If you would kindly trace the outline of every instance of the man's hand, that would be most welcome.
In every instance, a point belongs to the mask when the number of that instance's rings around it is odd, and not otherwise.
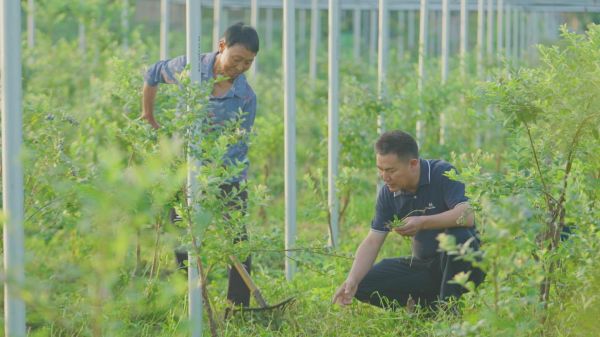
[[[157,122],[152,114],[144,114],[144,113],[139,117],[142,119],[147,121],[154,129],[158,129],[160,126]]]
[[[415,236],[419,230],[423,230],[426,216],[412,216],[405,218],[403,222],[404,224],[403,226],[395,228],[394,231],[399,234],[403,236]]]
[[[338,304],[344,306],[351,304],[354,296],[357,290],[357,285],[355,282],[347,280],[339,287],[333,297],[332,302],[334,304]]]

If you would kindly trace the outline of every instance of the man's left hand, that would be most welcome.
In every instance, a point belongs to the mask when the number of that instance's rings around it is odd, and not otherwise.
[[[424,224],[425,220],[425,216],[412,216],[405,218],[403,222],[405,225],[394,229],[397,233],[403,236],[415,236],[419,230],[423,229]]]

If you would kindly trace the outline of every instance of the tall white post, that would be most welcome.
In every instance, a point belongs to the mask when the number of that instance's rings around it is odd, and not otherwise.
[[[505,7],[505,18],[504,16],[505,21],[504,44],[504,55],[507,60],[509,60],[511,56],[511,44],[512,30],[511,32],[512,26],[511,21],[512,15],[511,17],[512,10],[511,6],[507,4]]]
[[[504,28],[503,26],[504,20],[503,16],[504,12],[504,1],[502,0],[497,0],[497,12],[496,10],[497,16],[496,47],[496,51],[499,57],[503,54]]]
[[[164,60],[168,58],[169,50],[169,36],[168,38],[169,30],[169,0],[161,0],[161,11],[160,34],[160,59]]]
[[[128,40],[129,30],[129,0],[123,0],[123,5],[121,13],[121,23],[123,30],[123,42],[122,47],[124,51],[127,51],[129,46]]]
[[[523,8],[520,12],[519,19],[520,39],[519,37],[520,45],[520,57],[524,62],[527,49],[526,37],[527,35],[527,24],[526,26],[527,21],[526,12]]]
[[[449,53],[448,48],[449,40],[448,36],[449,30],[449,11],[448,0],[442,0],[442,30],[441,53],[441,81],[442,85],[446,84],[448,76],[448,63]],[[443,109],[440,113],[439,121],[440,125],[439,136],[439,144],[444,146],[446,135],[446,115]]]
[[[512,42],[511,46],[513,63],[518,65],[519,58],[518,60],[519,54],[518,56],[519,48],[519,13],[518,8],[516,5],[513,9],[512,16],[512,20],[511,24],[512,28]]]
[[[484,0],[477,0],[477,30],[476,61],[477,65],[476,66],[477,78],[482,80],[483,76],[483,54],[484,32]]]
[[[218,44],[221,37],[222,17],[222,4],[221,0],[213,0],[213,51],[216,51],[218,48]]]
[[[459,50],[460,56],[460,71],[463,78],[466,76],[466,57],[468,46],[468,21],[467,0],[461,0],[460,7],[460,52]]]
[[[377,11],[374,9],[369,10],[370,14],[370,27],[369,31],[370,35],[369,42],[369,65],[373,65],[375,62],[377,47],[376,42],[377,44]]]
[[[385,79],[387,72],[389,48],[389,13],[387,7],[389,0],[379,0],[379,19],[378,48],[378,95],[380,100],[382,100],[386,97]],[[378,115],[378,128],[380,134],[384,132],[383,127],[383,115]]]
[[[335,247],[339,244],[338,239],[339,233],[338,224],[339,216],[336,183],[338,172],[338,156],[339,146],[338,131],[339,109],[339,8],[339,0],[329,0],[328,27],[329,25],[328,46],[329,50],[328,61],[329,86],[328,93],[328,152],[329,156],[328,161],[328,199],[330,234],[329,239],[330,246]]]
[[[416,123],[416,136],[418,144],[422,147],[424,140],[424,116],[423,118],[424,110],[423,100],[422,97],[424,88],[425,76],[425,62],[427,54],[428,13],[427,0],[420,0],[420,19],[419,42],[418,69],[418,82],[419,102],[420,100],[418,115]]]
[[[316,80],[317,75],[318,53],[320,34],[320,14],[318,6],[318,0],[312,0],[311,6],[311,30],[310,47],[309,70],[309,74],[311,81],[313,85]]]
[[[353,11],[353,56],[355,61],[359,61],[361,58],[360,54],[361,46],[361,26],[362,28],[361,21],[361,12],[360,8],[354,8]]]
[[[406,31],[406,12],[401,9],[398,13],[398,26],[397,49],[397,59],[401,62],[404,58],[405,51]]]
[[[186,0],[186,55],[187,61],[190,66],[190,78],[192,83],[200,84],[200,77],[199,60],[201,31],[200,18],[201,7],[200,0]],[[189,267],[188,268],[188,284],[189,314],[191,334],[194,337],[198,337],[202,335],[202,309],[201,280],[196,262],[198,257],[191,250],[188,254]],[[194,199],[198,193],[198,183],[197,179],[199,163],[196,158],[188,155],[188,167],[187,186],[188,195],[187,197],[188,205],[192,207],[192,211],[196,212],[200,209],[195,206]],[[188,140],[191,144],[188,146],[193,146],[192,141]],[[198,242],[201,242],[201,238],[197,238]]]
[[[251,26],[257,30],[258,32],[259,11],[258,0],[251,0]],[[257,60],[258,56],[255,58],[250,70],[250,74],[252,78],[255,78],[257,71]]]
[[[3,233],[4,263],[4,326],[6,336],[26,337],[25,306],[21,293],[25,278],[24,273],[24,232],[23,225],[24,207],[23,174],[21,161],[22,155],[22,79],[21,56],[21,14],[20,1],[2,0],[0,10],[0,60],[1,86],[2,130],[2,176],[4,219]]]
[[[493,0],[487,0],[487,22],[486,31],[487,35],[486,42],[487,42],[486,47],[486,65],[489,66],[491,65],[494,51],[493,48],[493,39],[494,35],[493,34],[494,20],[493,11],[494,7]]]
[[[28,0],[27,13],[27,33],[28,48],[33,48],[35,44],[35,5],[34,0]]]
[[[295,248],[296,230],[296,133],[295,126],[296,122],[295,103],[295,0],[285,0],[283,10],[283,43],[284,51],[283,55],[284,81],[284,107],[285,165],[285,247],[286,251],[285,270],[287,280],[291,281],[295,273],[296,267],[291,249]]]

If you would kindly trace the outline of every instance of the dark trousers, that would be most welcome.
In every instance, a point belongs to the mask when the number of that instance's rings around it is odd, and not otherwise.
[[[250,300],[250,291],[243,281],[242,277],[234,267],[228,266],[228,284],[227,299],[234,305],[239,306],[248,307]],[[245,214],[247,211],[247,203],[248,195],[246,190],[240,191],[240,184],[236,182],[235,183],[225,184],[220,186],[221,190],[221,197],[232,200],[228,201],[228,206],[237,210],[242,210]],[[188,260],[186,251],[175,250],[175,254],[180,268],[185,268],[184,261]],[[244,226],[239,234],[233,239],[233,244],[249,239]],[[242,262],[246,270],[251,273],[251,255],[246,260]],[[170,218],[177,218],[176,214]]]
[[[431,306],[440,301],[446,301],[451,298],[458,298],[467,290],[459,285],[449,283],[458,272],[471,272],[470,279],[477,285],[483,281],[485,275],[479,268],[473,268],[471,264],[446,253],[441,253],[437,256],[426,260],[408,257],[393,258],[385,259],[373,266],[359,285],[355,297],[360,301],[387,308],[394,308],[406,305],[409,297],[422,306]]]

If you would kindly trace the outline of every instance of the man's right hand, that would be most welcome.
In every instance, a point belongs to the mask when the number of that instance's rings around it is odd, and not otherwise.
[[[338,304],[344,306],[351,304],[353,298],[356,293],[358,285],[354,282],[350,280],[346,280],[337,290],[333,297],[332,302],[334,304]]]

